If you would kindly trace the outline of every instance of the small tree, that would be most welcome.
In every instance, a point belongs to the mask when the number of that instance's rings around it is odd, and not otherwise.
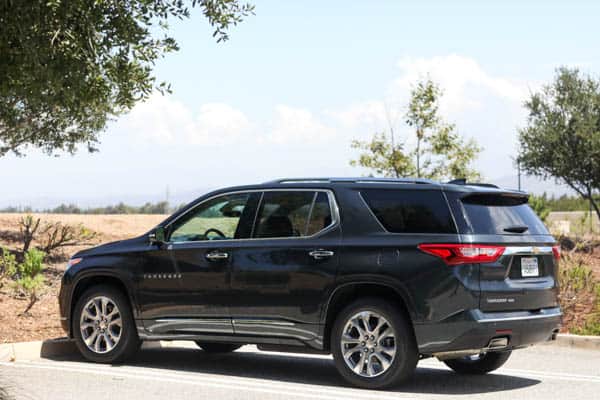
[[[36,249],[31,249],[26,253],[25,253],[23,262],[17,266],[17,270],[16,274],[15,287],[18,291],[25,295],[29,298],[29,303],[21,315],[26,315],[29,311],[39,299],[39,293],[44,284],[44,278],[42,273],[43,269],[43,260],[46,254]]]
[[[545,86],[538,92],[533,94],[525,104],[529,113],[527,126],[519,130],[520,151],[519,160],[523,170],[529,174],[545,178],[553,178],[567,185],[589,201],[600,219],[600,208],[594,194],[600,192],[600,82],[588,75],[580,74],[578,69],[563,68],[558,68],[555,80],[550,84]]]
[[[29,214],[20,218],[19,225],[21,240],[23,244],[22,251],[25,254],[29,249],[32,242],[35,238],[39,228],[40,228],[41,219],[33,217],[33,216]]]
[[[98,236],[97,233],[87,228],[81,224],[77,225],[71,225],[63,224],[60,222],[55,222],[51,223],[48,223],[41,229],[39,241],[40,245],[38,247],[46,254],[50,254],[60,248],[64,247],[80,245],[89,245]]]
[[[444,122],[439,113],[439,100],[442,95],[442,91],[430,78],[417,84],[412,90],[405,121],[409,127],[413,128],[416,138],[416,145],[414,149],[407,150],[404,143],[395,143],[393,120],[388,118],[389,136],[384,133],[376,133],[371,141],[352,141],[351,148],[363,150],[358,159],[350,162],[352,166],[359,166],[373,170],[377,174],[392,177],[414,176],[439,180],[444,180],[456,178],[464,178],[470,180],[480,179],[480,174],[469,166],[481,150],[473,139],[465,141],[456,131],[456,125]]]
[[[549,209],[546,193],[540,196],[530,195],[528,202],[531,207],[541,220],[545,223],[548,216],[550,212],[550,207]]]

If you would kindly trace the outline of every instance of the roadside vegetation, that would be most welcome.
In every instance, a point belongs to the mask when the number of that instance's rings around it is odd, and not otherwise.
[[[52,222],[44,221],[40,218],[28,214],[21,217],[18,221],[18,231],[0,231],[0,239],[4,242],[8,242],[10,246],[0,246],[0,289],[4,293],[17,298],[27,299],[27,303],[23,310],[15,310],[19,316],[28,316],[31,309],[47,291],[47,286],[44,274],[44,263],[55,261],[63,262],[67,259],[63,249],[74,246],[87,246],[97,244],[98,234],[86,228],[81,224],[77,225],[65,224],[61,222]]]
[[[589,241],[568,251],[563,244],[563,255],[559,269],[560,301],[564,316],[563,323],[566,329],[571,333],[583,335],[600,335],[600,240],[596,240],[591,247]],[[561,241],[565,243],[565,238]]]
[[[126,204],[122,202],[112,205],[100,207],[90,207],[88,208],[80,207],[74,204],[61,204],[57,207],[41,209],[34,209],[30,207],[21,207],[11,206],[0,209],[0,213],[32,213],[57,214],[93,214],[100,215],[123,214],[170,214],[184,205],[171,207],[167,201],[160,201],[155,203],[147,202],[141,206],[134,206]]]

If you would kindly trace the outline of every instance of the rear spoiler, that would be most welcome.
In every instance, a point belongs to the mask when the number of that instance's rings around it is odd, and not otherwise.
[[[483,183],[471,182],[467,183],[467,180],[463,178],[464,179],[455,179],[448,182],[446,183],[448,184],[461,185],[466,186],[464,185],[475,186],[484,187],[495,188],[499,188],[498,186],[493,184],[487,183]]]
[[[477,191],[465,193],[460,198],[461,201],[465,203],[477,204],[493,206],[499,206],[503,205],[505,206],[525,204],[528,202],[529,194],[517,191],[509,191],[496,190],[492,191]]]

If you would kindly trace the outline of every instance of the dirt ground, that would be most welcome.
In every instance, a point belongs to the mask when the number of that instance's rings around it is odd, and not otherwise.
[[[59,221],[63,223],[76,225],[81,224],[99,234],[94,244],[85,246],[66,247],[61,257],[57,257],[56,262],[46,264],[44,273],[47,286],[39,302],[35,304],[27,316],[18,316],[28,304],[28,299],[15,297],[11,288],[5,286],[0,289],[0,343],[39,340],[60,337],[65,335],[60,326],[58,304],[57,297],[60,285],[60,281],[66,262],[72,253],[93,245],[132,237],[145,233],[167,216],[162,215],[83,215],[33,214],[44,221],[51,222]],[[17,248],[20,244],[15,240],[19,232],[19,221],[23,214],[0,214],[0,245],[12,249]]]
[[[56,257],[56,261],[46,264],[44,273],[47,286],[39,302],[35,304],[28,315],[17,315],[25,309],[28,302],[26,298],[15,297],[9,286],[0,287],[0,343],[37,340],[60,337],[65,335],[60,326],[57,296],[63,271],[70,255],[81,249],[97,244],[134,237],[148,231],[166,217],[165,215],[83,215],[33,214],[45,221],[52,222],[59,221],[66,224],[82,224],[87,228],[97,232],[98,236],[94,243],[86,246],[67,247],[61,257]],[[18,248],[19,220],[23,214],[0,214],[0,245],[12,249]],[[594,299],[590,298],[574,299],[571,315],[565,315],[566,326],[562,329],[567,332],[570,326],[580,324],[593,307]],[[596,246],[589,254],[573,253],[571,257],[583,257],[585,265],[589,266],[600,282],[600,246]],[[567,263],[563,263],[565,268]]]

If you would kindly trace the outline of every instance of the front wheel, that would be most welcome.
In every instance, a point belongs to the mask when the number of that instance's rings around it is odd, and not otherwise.
[[[505,351],[503,352],[496,352],[484,353],[479,355],[447,360],[444,361],[445,364],[456,372],[462,374],[467,374],[482,375],[498,369],[507,361],[511,354],[511,351]]]
[[[418,359],[418,353],[413,331],[409,321],[398,309],[391,304],[381,299],[375,298],[364,298],[356,301],[345,308],[338,316],[332,330],[330,344],[336,367],[341,375],[350,383],[356,386],[371,389],[383,389],[399,384],[409,379],[416,367]]]
[[[110,286],[100,285],[89,288],[77,301],[72,318],[72,329],[76,345],[83,356],[90,361],[104,363],[119,363],[135,353],[139,347],[139,341],[129,302],[125,295],[117,289]]]
[[[196,341],[195,343],[204,351],[208,353],[227,353],[232,352],[238,349],[243,346],[237,344],[219,343],[212,343]]]

